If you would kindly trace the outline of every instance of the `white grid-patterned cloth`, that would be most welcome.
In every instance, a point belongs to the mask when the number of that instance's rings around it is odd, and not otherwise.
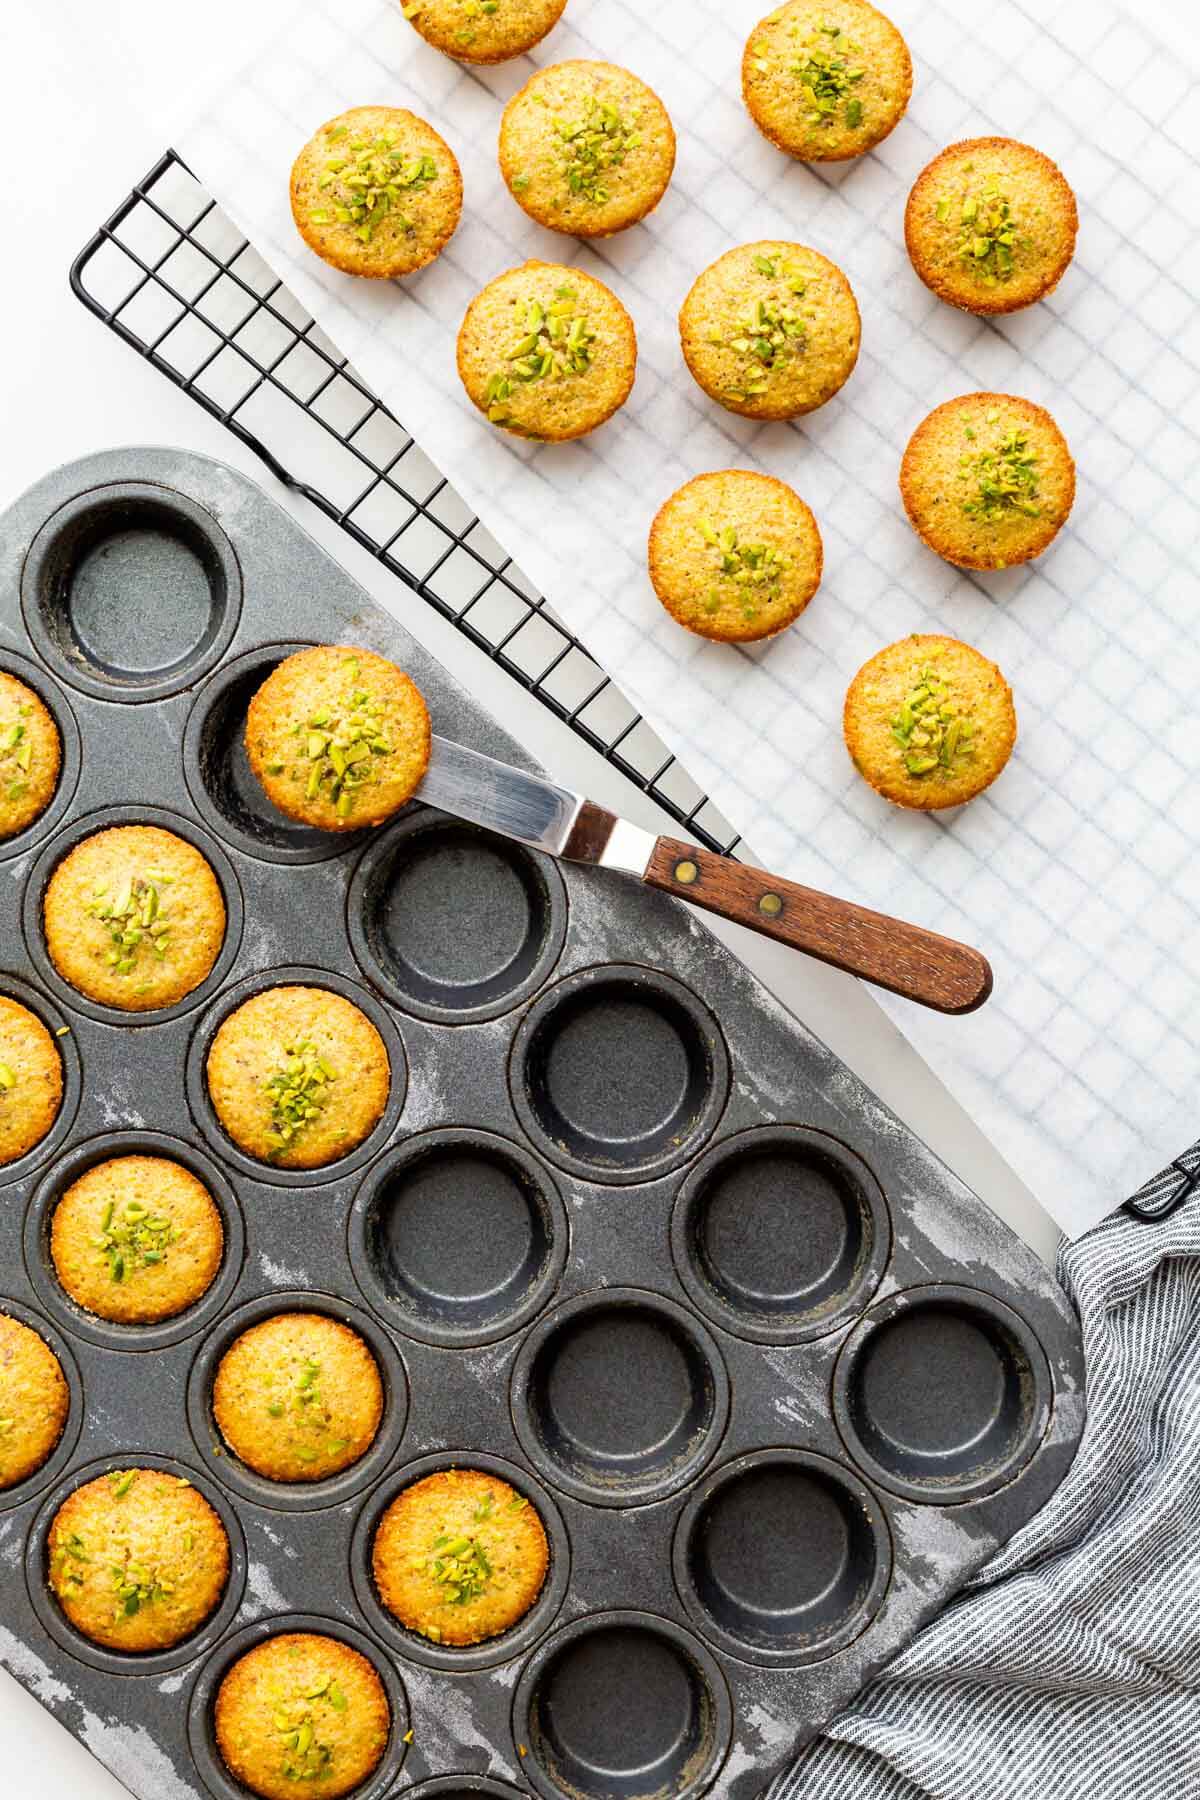
[[[1104,0],[897,0],[890,9],[913,49],[917,80],[909,115],[877,151],[851,165],[795,165],[760,138],[739,100],[740,51],[762,0],[575,0],[533,61],[594,55],[627,64],[661,92],[680,134],[676,178],[646,224],[588,249],[533,225],[505,192],[494,159],[501,104],[529,74],[530,61],[470,72],[426,47],[391,0],[296,0],[294,20],[273,51],[225,82],[220,101],[179,144],[202,180],[730,818],[766,866],[980,943],[996,965],[996,994],[980,1014],[954,1021],[889,1002],[897,1021],[1068,1232],[1093,1221],[1194,1137],[1191,1098],[1200,1074],[1200,919],[1190,877],[1200,771],[1198,595],[1188,567],[1197,543],[1200,373],[1197,84],[1185,60]],[[757,426],[708,403],[682,365],[674,315],[696,272],[732,243],[774,235],[812,244],[846,269],[864,313],[857,372],[833,403],[795,425]],[[454,367],[454,335],[470,297],[493,275],[529,255],[572,262],[610,282],[636,317],[641,360],[632,400],[607,427],[575,445],[530,447],[491,429],[464,397]],[[950,569],[911,533],[896,491],[900,455],[913,428],[936,402],[982,387],[1025,394],[1055,413],[1080,467],[1072,522],[1039,563],[982,578]],[[1076,262],[1047,303],[992,323],[939,304],[913,276],[902,243],[904,197],[920,168],[947,141],[996,132],[1027,138],[1060,162],[1079,195],[1083,225]],[[766,646],[708,646],[680,631],[658,608],[645,573],[646,530],[661,500],[694,472],[728,465],[763,468],[790,481],[814,507],[826,542],[826,579],[799,624]],[[997,659],[1015,687],[1021,737],[1012,764],[992,790],[955,816],[904,815],[876,797],[852,771],[840,737],[840,707],[848,679],[875,649],[911,630],[948,630]],[[460,155],[467,192],[463,225],[438,263],[404,285],[357,282],[325,268],[301,246],[286,204],[291,158],[317,124],[349,104],[407,104],[436,123]]]

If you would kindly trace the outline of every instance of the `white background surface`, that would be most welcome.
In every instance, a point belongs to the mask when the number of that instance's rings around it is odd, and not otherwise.
[[[10,0],[0,11],[0,100],[8,144],[21,152],[5,177],[4,277],[0,287],[0,504],[5,504],[49,467],[94,449],[133,442],[175,443],[233,462],[287,505],[293,504],[227,433],[111,336],[74,300],[66,283],[70,258],[165,146],[164,131],[142,119],[147,43],[175,30],[182,46],[202,16],[212,19],[219,6],[173,10],[141,0],[109,0],[103,9],[77,0]],[[850,981],[731,929],[729,939],[757,972],[1001,1214],[1048,1258],[1058,1233],[1030,1195],[863,990]],[[297,502],[300,520],[386,605],[403,607],[405,622],[560,778],[654,826],[654,812],[611,770],[446,625],[322,519]],[[29,1800],[119,1800],[126,1792],[8,1676],[0,1671],[0,1792]],[[986,34],[988,0],[961,0],[963,13],[977,13]],[[1193,0],[1163,0],[1179,21],[1193,16]],[[1155,8],[1144,0],[1138,12],[1146,18]]]

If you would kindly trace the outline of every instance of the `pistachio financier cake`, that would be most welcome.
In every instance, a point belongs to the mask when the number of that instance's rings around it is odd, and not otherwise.
[[[56,792],[62,763],[62,746],[57,724],[41,698],[28,686],[6,671],[0,671],[0,840],[7,839],[28,828],[45,810]]]
[[[221,1125],[239,1149],[252,1158],[281,1168],[305,1170],[324,1166],[348,1154],[367,1137],[383,1113],[389,1093],[391,1074],[387,1049],[377,1029],[363,1011],[339,993],[320,987],[281,985],[253,994],[223,1020],[209,1048],[205,1070],[209,1095]]]
[[[934,810],[961,804],[986,789],[1004,769],[1014,746],[1017,726],[1011,689],[998,667],[974,648],[948,636],[915,633],[877,652],[855,675],[845,698],[843,722],[846,744],[857,771],[883,798],[908,809]]]
[[[853,290],[840,268],[816,251],[797,243],[765,239],[728,250],[698,276],[679,311],[679,328],[683,354],[692,376],[708,396],[730,411],[752,418],[782,420],[809,413],[832,399],[852,373],[860,350],[861,321]]]
[[[633,322],[617,296],[603,283],[579,269],[532,260],[495,278],[470,302],[457,338],[457,367],[468,396],[493,424],[517,436],[546,441],[564,441],[583,436],[608,420],[627,399],[633,384],[638,353]]]
[[[49,1528],[49,1585],[69,1622],[91,1641],[108,1649],[142,1653],[168,1649],[193,1634],[214,1612],[222,1597],[229,1571],[229,1545],[224,1526],[209,1502],[186,1480],[154,1468],[118,1467],[76,1488],[61,1504]]]
[[[646,217],[660,202],[672,176],[676,151],[675,134],[666,109],[655,91],[625,68],[601,61],[571,60],[538,70],[504,108],[499,135],[499,165],[511,195],[528,215],[546,228],[585,238],[604,237],[628,228]]]
[[[207,978],[221,950],[226,930],[226,910],[220,885],[206,858],[189,841],[157,826],[127,825],[105,828],[77,843],[54,869],[43,897],[45,945],[59,975],[94,1002],[130,1012],[167,1008],[181,1001]]]
[[[420,692],[404,671],[380,655],[350,646],[309,647],[282,659],[252,697],[247,713],[245,743],[249,765],[271,801],[286,816],[311,827],[334,831],[377,825],[389,818],[412,797],[428,766],[431,743],[430,717]]]
[[[536,1508],[504,1480],[479,1470],[453,1468],[429,1474],[406,1488],[389,1504],[378,1525],[372,1551],[373,1578],[382,1603],[405,1627],[436,1642],[465,1647],[509,1630],[528,1612],[542,1589],[550,1559],[546,1535]]]
[[[563,14],[567,0],[401,0],[403,16],[430,45],[461,62],[483,65],[496,64],[528,52],[548,34]]]
[[[650,577],[659,600],[676,621],[699,636],[726,642],[750,641],[774,635],[792,623],[806,607],[820,583],[824,550],[816,521],[808,505],[783,481],[754,471],[724,470],[693,477],[665,502],[652,522],[648,555]]]
[[[463,193],[461,171],[453,150],[431,125],[406,109],[377,105],[352,108],[323,124],[296,157],[291,174],[290,197],[294,221],[305,242],[323,260],[343,273],[378,279],[402,278],[427,265],[440,253],[459,224]]]
[[[845,160],[862,154],[884,139],[902,118],[912,93],[912,60],[903,37],[888,18],[865,0],[790,0],[763,18],[747,39],[742,66],[743,99],[752,118],[764,136],[790,155],[804,161]]]
[[[8,996],[0,995],[0,1167],[15,1161],[33,1149],[52,1128],[60,1110],[63,1094],[63,1067],[59,1050],[49,1029],[30,1009]]]
[[[912,526],[931,550],[958,567],[996,571],[1035,558],[1048,548],[1070,514],[1075,492],[1075,466],[1065,439],[1051,415],[1035,403],[1017,396],[982,392],[957,397],[940,405],[917,427],[906,449],[899,473],[901,495]]]
[[[189,1169],[166,1157],[133,1154],[105,1159],[85,1171],[62,1193],[51,1218],[50,1251],[57,1278],[71,1299],[93,1315],[122,1324],[150,1324],[176,1316],[202,1298],[219,1272],[224,1248],[224,1230],[220,1212],[206,1187]]]
[[[962,141],[946,148],[921,172],[910,193],[905,212],[905,241],[915,272],[937,296],[955,307],[977,314],[1000,314],[1022,309],[1045,297],[1058,285],[1074,254],[1079,217],[1074,193],[1058,166],[1039,150],[1010,138],[989,137]]]
[[[357,1461],[374,1441],[383,1411],[383,1384],[375,1358],[359,1334],[341,1321],[316,1312],[286,1311],[249,1327],[222,1356],[213,1384],[213,1413],[224,1441],[246,1465],[270,1480],[297,1482],[326,1479]]]
[[[222,1678],[214,1706],[214,1730],[221,1757],[234,1778],[264,1800],[291,1800],[298,1792],[333,1800],[362,1784],[377,1767],[386,1749],[391,1723],[389,1703],[379,1675],[366,1657],[339,1639],[319,1633],[292,1633],[272,1635],[239,1657]]]
[[[39,1470],[55,1450],[65,1426],[70,1404],[69,1388],[57,1357],[34,1329],[0,1311],[0,1492],[14,1486]]]

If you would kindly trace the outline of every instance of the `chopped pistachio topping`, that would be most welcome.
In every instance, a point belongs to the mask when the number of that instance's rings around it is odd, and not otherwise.
[[[138,1473],[136,1469],[110,1471],[108,1477],[111,1485],[114,1498],[121,1499],[129,1492],[136,1482]]]
[[[1027,430],[1019,424],[1000,429],[991,448],[964,453],[960,458],[958,478],[967,484],[970,497],[962,502],[962,512],[991,524],[1019,515],[1032,518],[1040,517],[1037,454],[1030,448]],[[994,427],[1001,425],[999,412],[987,414],[986,425]],[[967,441],[977,442],[976,428],[968,424],[964,434]]]
[[[954,698],[952,681],[937,668],[938,652],[931,652],[929,660],[913,665],[910,678],[912,684],[897,714],[889,722],[907,774],[919,780],[939,769],[952,774],[974,757],[973,720]]]
[[[862,124],[865,107],[855,91],[867,72],[861,61],[862,46],[844,35],[842,28],[819,14],[814,18],[792,23],[786,32],[790,42],[786,50],[776,51],[766,38],[753,44],[753,68],[766,75],[779,65],[798,83],[805,121],[811,136],[840,124],[852,131]]]
[[[468,1535],[449,1535],[442,1533],[433,1543],[424,1569],[442,1589],[442,1602],[451,1605],[463,1605],[483,1595],[493,1572],[491,1564],[483,1548],[476,1539]]]
[[[761,541],[742,541],[734,528],[729,526],[719,529],[707,515],[699,521],[699,531],[706,548],[706,558],[713,571],[713,579],[705,600],[705,611],[715,614],[726,600],[739,605],[746,620],[757,618],[761,605],[768,605],[777,599],[782,575],[790,565],[790,559],[769,543]]]
[[[1014,249],[1029,246],[1030,240],[1021,233],[1021,226],[1013,215],[1008,198],[1000,192],[999,176],[991,172],[979,184],[976,180],[966,184],[958,192],[941,194],[936,204],[936,217],[957,232],[954,253],[963,269],[974,276],[984,285],[993,286],[1011,279],[1014,271]],[[972,164],[963,173],[974,173]]]
[[[17,1077],[11,1066],[6,1062],[0,1061],[0,1097],[14,1089],[17,1085]]]
[[[455,41],[467,48],[475,42],[477,34],[474,23],[480,19],[494,17],[500,10],[501,0],[457,0],[457,4],[466,23],[455,32]],[[428,0],[411,0],[401,8],[405,19],[414,20],[426,9]]]
[[[292,785],[302,789],[306,800],[328,799],[340,819],[351,819],[360,789],[378,780],[380,760],[391,752],[383,706],[374,694],[358,685],[360,664],[354,656],[344,659],[348,685],[343,692],[318,707],[308,718],[293,721],[288,728],[281,755],[268,765],[271,774],[286,774]]]
[[[331,1417],[320,1388],[321,1364],[318,1358],[306,1356],[300,1359],[286,1358],[262,1376],[266,1390],[265,1411],[272,1420],[285,1420],[289,1446],[301,1463],[314,1465],[323,1458],[336,1457],[346,1450],[349,1440],[331,1432]]]
[[[304,1038],[283,1046],[282,1061],[266,1080],[264,1087],[271,1109],[271,1121],[266,1140],[273,1155],[289,1147],[313,1120],[319,1117],[330,1098],[330,1084],[337,1079],[336,1073],[321,1056],[317,1047],[311,1040]]]
[[[282,1739],[281,1773],[289,1780],[317,1783],[329,1775],[334,1753],[333,1747],[321,1739],[319,1732],[319,1708],[328,1707],[337,1712],[347,1711],[345,1692],[327,1676],[314,1682],[301,1694],[288,1697],[279,1690],[272,1690],[272,1723]]]
[[[142,1608],[174,1593],[175,1583],[159,1574],[157,1569],[131,1557],[127,1546],[121,1562],[110,1565],[113,1593],[115,1597],[113,1621],[119,1623],[136,1615]]]
[[[17,717],[0,722],[0,782],[9,801],[20,800],[28,790],[33,760],[33,745],[28,739],[26,721],[33,709],[27,702],[17,708]]]
[[[92,1559],[85,1540],[77,1531],[55,1537],[51,1560],[51,1577],[53,1586],[61,1592],[64,1588],[78,1590],[83,1588],[85,1576],[79,1565],[90,1563]]]
[[[585,99],[581,116],[569,118],[558,112],[552,113],[551,124],[559,139],[562,173],[566,188],[563,203],[574,197],[580,197],[595,205],[602,205],[612,197],[607,180],[610,171],[621,166],[628,154],[643,142],[640,108],[624,114],[615,106],[591,93]]]
[[[514,339],[504,350],[504,366],[490,376],[484,396],[489,418],[496,424],[510,424],[509,402],[515,388],[548,379],[556,381],[584,373],[590,366],[595,333],[587,315],[577,312],[578,293],[574,286],[565,284],[558,286],[548,306],[532,296],[524,301],[514,301]]]
[[[121,1283],[141,1269],[159,1265],[166,1261],[169,1246],[177,1240],[178,1232],[170,1219],[135,1200],[126,1201],[122,1206],[111,1197],[101,1207],[97,1231],[91,1240],[99,1261],[107,1264],[111,1281]]]
[[[710,331],[709,343],[732,350],[739,362],[737,378],[726,390],[730,398],[750,399],[768,392],[771,376],[804,350],[807,339],[807,319],[815,318],[815,311],[798,305],[806,296],[808,282],[800,265],[780,255],[755,254],[752,268],[768,286],[730,328]]]
[[[175,879],[159,870],[147,870],[143,874],[124,878],[113,888],[103,885],[96,887],[86,907],[87,914],[105,923],[111,947],[104,955],[107,966],[120,976],[127,976],[156,959],[160,961],[166,957],[172,942],[172,927],[168,911],[166,891]]]
[[[408,198],[437,179],[439,171],[432,156],[400,150],[397,133],[385,130],[368,137],[348,138],[348,128],[342,124],[323,132],[328,155],[317,185],[322,197],[321,205],[309,211],[309,221],[315,224],[341,224],[364,244],[369,244],[380,225],[388,218],[410,236],[416,228],[404,205]]]

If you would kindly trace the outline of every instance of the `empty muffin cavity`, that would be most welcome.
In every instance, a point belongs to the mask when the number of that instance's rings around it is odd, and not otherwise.
[[[232,543],[214,517],[184,494],[152,482],[126,482],[90,490],[67,503],[48,520],[32,543],[22,572],[21,593],[26,625],[37,648],[63,679],[84,692],[109,700],[150,701],[181,690],[214,665],[233,637],[241,607],[241,575]]]
[[[675,1580],[688,1611],[704,1633],[740,1658],[761,1664],[805,1664],[836,1654],[867,1628],[882,1602],[890,1576],[892,1550],[881,1507],[860,1480],[832,1460],[805,1451],[781,1448],[760,1451],[735,1461],[708,1478],[688,1503],[678,1525],[674,1551]]]
[[[523,1126],[548,1157],[570,1171],[600,1181],[627,1183],[656,1178],[695,1154],[715,1126],[728,1096],[729,1060],[715,1019],[689,989],[675,979],[638,965],[614,964],[578,971],[549,990],[530,1008],[515,1038],[510,1066],[511,1095]]]
[[[1004,1303],[975,1289],[942,1285],[906,1290],[873,1308],[847,1340],[834,1372],[835,1420],[853,1457],[873,1480],[908,1499],[940,1505],[983,1498],[1014,1478],[1033,1456],[1048,1424],[1052,1399],[1051,1377],[1043,1350],[1025,1321]]]
[[[349,1251],[359,1285],[375,1308],[407,1334],[433,1344],[485,1343],[508,1334],[537,1314],[558,1282],[567,1254],[568,1226],[563,1204],[547,1172],[526,1152],[491,1133],[455,1128],[413,1137],[374,1167],[355,1200],[349,1223]]]
[[[562,880],[553,864],[516,844],[423,809],[401,821],[369,848],[352,881],[348,909],[352,945],[365,974],[405,1010],[438,1023],[474,1023],[506,1012],[541,987],[560,955],[566,931],[566,901]]]
[[[716,1145],[690,1174],[680,1191],[672,1219],[672,1246],[679,1274],[695,1303],[717,1323],[745,1338],[763,1342],[797,1342],[828,1334],[859,1313],[878,1284],[890,1253],[890,1221],[880,1186],[863,1160],[827,1134],[795,1126],[764,1126]]]
[[[691,1634],[657,1616],[625,1610],[583,1618],[564,1628],[537,1652],[521,1674],[514,1703],[514,1733],[528,1751],[521,1764],[522,1773],[547,1800],[568,1796],[575,1800],[685,1800],[706,1791],[725,1756],[731,1731],[730,1703],[724,1679],[711,1656]]]
[[[702,1325],[672,1300],[640,1289],[611,1288],[578,1295],[539,1323],[523,1342],[512,1376],[512,1414],[525,1451],[551,1482],[573,1496],[601,1505],[622,1506],[659,1500],[691,1480],[710,1459],[723,1432],[729,1409],[729,1380],[717,1346]]]

